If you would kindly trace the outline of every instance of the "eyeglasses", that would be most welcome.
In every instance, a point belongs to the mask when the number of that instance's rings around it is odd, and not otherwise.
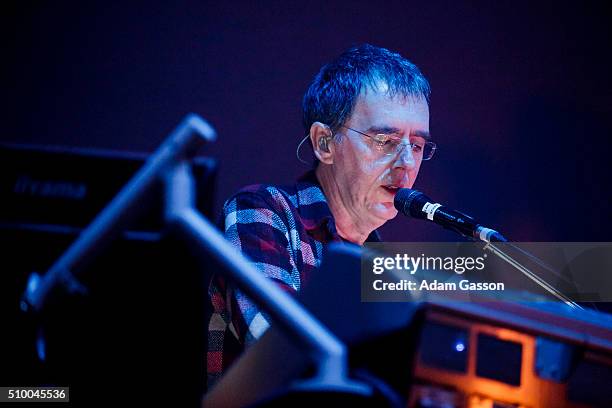
[[[371,140],[373,148],[387,156],[394,156],[401,152],[406,146],[410,146],[414,156],[423,160],[430,160],[433,156],[437,148],[436,143],[429,141],[422,143],[411,142],[407,143],[403,143],[401,138],[396,135],[384,134],[369,135],[363,132],[345,126],[341,126],[367,137]]]

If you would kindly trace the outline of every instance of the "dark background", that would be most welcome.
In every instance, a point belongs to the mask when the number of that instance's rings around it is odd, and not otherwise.
[[[258,182],[288,183],[308,169],[295,158],[295,149],[304,134],[301,124],[301,97],[319,68],[353,44],[367,42],[398,51],[419,66],[432,85],[431,130],[440,147],[433,161],[424,163],[415,187],[438,201],[473,215],[516,241],[611,241],[611,199],[609,178],[612,144],[611,15],[600,2],[556,2],[532,4],[527,1],[442,1],[176,2],[151,1],[145,2],[78,2],[26,1],[3,4],[0,25],[2,107],[0,125],[0,142],[111,149],[126,152],[152,152],[188,112],[197,112],[217,129],[220,139],[202,152],[218,159],[220,166],[215,204],[218,215],[224,200],[241,186]],[[200,361],[191,357],[203,355],[200,327],[181,323],[206,320],[188,313],[201,310],[170,299],[171,294],[194,300],[204,293],[201,282],[184,281],[175,269],[171,280],[162,274],[151,280],[150,269],[171,270],[142,255],[152,266],[125,267],[126,273],[93,273],[114,292],[99,291],[102,305],[97,314],[65,301],[66,314],[58,313],[62,325],[47,324],[60,334],[49,333],[47,368],[41,366],[31,349],[37,322],[23,322],[12,298],[0,296],[14,314],[6,329],[8,344],[0,347],[5,372],[12,384],[52,383],[72,385],[76,402],[92,384],[74,385],[88,380],[99,367],[119,362],[112,381],[127,383],[138,376],[125,368],[169,364],[182,369],[165,370],[166,377],[155,378],[159,369],[138,374],[153,385],[179,372],[191,374],[174,378],[178,388],[192,387],[184,396],[197,400],[200,383],[181,383],[202,378]],[[22,248],[26,254],[10,252],[16,236],[8,235],[0,249],[3,290],[18,297],[25,285],[29,263],[45,263],[61,239]],[[387,241],[418,241],[457,240],[454,234],[420,221],[398,218],[381,229]],[[129,308],[133,288],[150,294],[165,293],[151,311],[145,303]],[[8,255],[24,261],[18,278],[5,272]],[[158,351],[170,348],[163,333],[179,344],[174,355]],[[133,279],[132,285],[113,280],[122,275]],[[91,350],[88,341],[94,337],[100,349]],[[103,271],[117,268],[102,262],[97,267]],[[112,320],[123,315],[123,327]],[[166,257],[183,261],[186,256]],[[99,168],[111,178],[112,171]]]
[[[217,129],[220,139],[204,152],[220,159],[216,211],[230,194],[243,185],[257,182],[286,183],[308,169],[295,159],[295,148],[302,136],[300,99],[319,67],[353,44],[367,42],[397,51],[418,65],[432,83],[431,131],[440,148],[434,160],[424,164],[415,187],[441,202],[471,214],[516,240],[546,241],[550,240],[585,241],[610,240],[610,162],[612,117],[610,15],[599,2],[557,2],[532,4],[526,1],[378,2],[367,1],[253,2],[23,2],[4,7],[2,14],[2,76],[3,102],[0,141],[114,149],[125,151],[153,151],[187,112],[197,112]],[[454,234],[421,222],[397,219],[382,228],[385,240],[455,240]]]

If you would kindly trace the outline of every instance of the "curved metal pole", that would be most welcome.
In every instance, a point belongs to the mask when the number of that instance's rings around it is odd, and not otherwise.
[[[347,354],[345,345],[299,304],[297,300],[282,290],[257,270],[245,256],[227,241],[223,235],[194,208],[194,184],[188,163],[182,163],[169,170],[165,178],[166,188],[166,223],[183,237],[203,250],[194,254],[205,259],[210,256],[221,265],[223,273],[260,306],[291,336],[306,346],[317,364],[317,374],[308,382],[311,386],[324,387],[333,387],[339,390],[370,394],[369,387],[348,379]]]

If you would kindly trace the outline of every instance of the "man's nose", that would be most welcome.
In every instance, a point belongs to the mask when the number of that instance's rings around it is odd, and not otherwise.
[[[403,146],[399,153],[397,155],[395,159],[394,168],[400,168],[411,169],[416,167],[416,159],[412,151],[412,146],[409,144]]]

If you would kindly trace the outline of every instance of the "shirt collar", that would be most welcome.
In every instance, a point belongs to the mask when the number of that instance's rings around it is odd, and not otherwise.
[[[320,242],[328,242],[332,241],[347,242],[337,232],[334,219],[321,186],[317,178],[314,170],[310,170],[299,178],[296,183],[297,209],[303,224],[308,233]],[[381,238],[377,230],[373,230],[368,237],[366,242],[380,242]]]

